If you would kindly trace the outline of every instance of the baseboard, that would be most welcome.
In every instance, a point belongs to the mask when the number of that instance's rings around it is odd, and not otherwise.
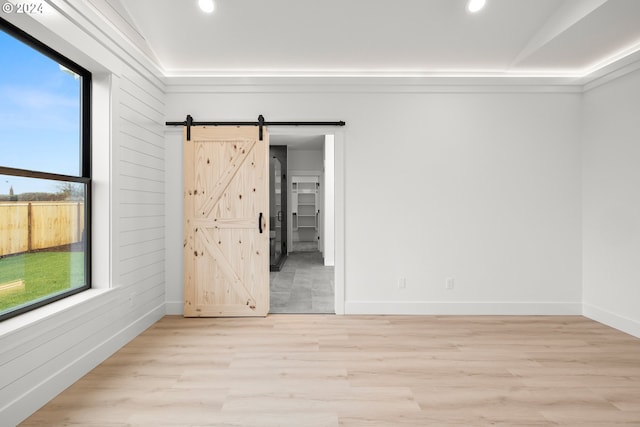
[[[17,425],[61,392],[74,383],[121,348],[130,341],[156,322],[165,315],[165,305],[161,304],[153,309],[84,354],[72,361],[66,366],[45,379],[35,387],[24,394],[0,411],[1,425]]]
[[[573,303],[569,302],[468,302],[396,301],[385,302],[367,301],[346,301],[345,306],[345,314],[380,315],[582,315],[582,304],[578,302]]]
[[[640,339],[640,321],[635,320],[624,317],[587,303],[583,303],[583,315],[588,318],[616,329],[631,335]]]
[[[181,301],[167,301],[165,304],[166,315],[183,315],[184,313],[184,303]]]

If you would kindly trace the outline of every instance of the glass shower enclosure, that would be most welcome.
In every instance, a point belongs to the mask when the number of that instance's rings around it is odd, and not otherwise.
[[[287,253],[287,173],[287,146],[270,146],[269,179],[270,192],[269,196],[270,210],[270,271],[280,271],[286,259]]]

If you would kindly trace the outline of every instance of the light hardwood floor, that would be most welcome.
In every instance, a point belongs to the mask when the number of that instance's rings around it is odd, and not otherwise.
[[[273,315],[263,318],[208,319],[165,317],[25,421],[24,426],[291,426],[581,426],[640,426],[640,340],[580,316],[479,316],[373,316]]]

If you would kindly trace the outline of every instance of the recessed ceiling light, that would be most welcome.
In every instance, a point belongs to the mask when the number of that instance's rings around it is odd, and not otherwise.
[[[485,7],[486,1],[487,0],[469,0],[467,4],[467,10],[471,13],[476,13],[483,9]]]
[[[206,13],[211,13],[214,11],[215,7],[213,0],[198,0],[198,4],[201,10]]]

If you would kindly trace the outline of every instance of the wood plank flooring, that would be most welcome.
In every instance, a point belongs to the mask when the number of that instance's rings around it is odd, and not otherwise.
[[[273,315],[264,318],[209,319],[165,317],[25,421],[22,426],[240,426],[263,427],[288,426],[330,427],[413,426],[640,426],[640,340],[580,316],[373,316]]]

